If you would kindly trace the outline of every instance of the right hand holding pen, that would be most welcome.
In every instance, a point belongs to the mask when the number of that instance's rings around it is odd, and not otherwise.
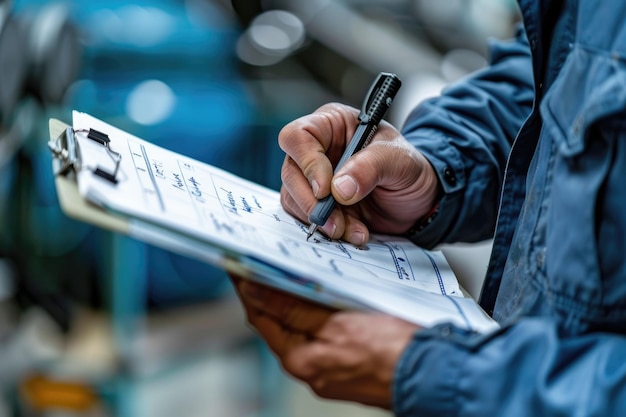
[[[332,239],[341,239],[360,246],[368,241],[370,232],[401,234],[407,231],[434,206],[439,190],[437,175],[428,161],[391,125],[383,120],[370,145],[355,154],[333,177],[333,171],[357,125],[358,109],[332,102],[323,106],[311,114],[298,119],[285,126],[279,134],[279,143],[286,155],[282,170],[281,202],[287,211],[305,222],[318,199],[326,196],[331,192],[339,205],[320,229]]]

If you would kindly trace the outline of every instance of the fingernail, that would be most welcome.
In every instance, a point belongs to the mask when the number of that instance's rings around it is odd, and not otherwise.
[[[340,195],[343,199],[348,200],[353,197],[357,190],[357,184],[351,176],[347,175],[343,175],[333,180],[333,184],[336,190]]]
[[[311,182],[311,186],[314,196],[317,198],[319,190],[319,185],[317,181],[316,180],[312,180]]]
[[[322,227],[322,228],[328,237],[333,238],[334,235],[337,227],[335,224],[329,221]]]
[[[365,236],[364,232],[356,231],[351,233],[349,237],[349,241],[353,244],[359,246],[363,245],[365,242]]]

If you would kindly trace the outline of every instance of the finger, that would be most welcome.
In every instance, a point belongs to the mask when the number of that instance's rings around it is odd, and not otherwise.
[[[271,350],[283,361],[285,357],[289,355],[296,348],[308,342],[308,336],[304,333],[292,330],[283,326],[279,321],[272,317],[261,314],[253,316],[250,320],[250,324],[256,329],[259,334],[268,345]]]
[[[283,208],[290,214],[305,223],[308,223],[307,211],[303,209],[300,205],[287,190],[284,184],[281,188],[280,197],[280,201]]]
[[[287,210],[297,217],[305,221],[308,219],[308,214],[313,208],[318,201],[315,195],[319,188],[314,180],[313,186],[303,174],[299,167],[291,157],[287,156],[283,164],[281,171],[281,178],[282,182],[281,193],[281,202]]]
[[[345,231],[345,221],[346,221],[344,213],[341,207],[336,207],[331,213],[327,221],[323,225],[319,225],[320,227],[318,230],[322,232],[326,236],[331,239],[336,240],[342,238]]]
[[[313,195],[304,177],[293,172],[294,168],[299,173],[299,168],[287,167],[287,165],[295,166],[292,159],[289,163],[286,159],[282,169],[283,177],[283,183],[280,194],[280,202],[284,209],[289,213],[307,224],[309,220],[308,215],[318,201]],[[346,220],[342,211],[337,207],[331,214],[326,222],[320,227],[320,231],[332,239],[339,239],[344,235]],[[291,179],[284,176],[289,172],[294,176]]]
[[[242,283],[245,282],[245,279],[238,275],[232,273],[228,273],[233,283],[235,291],[241,301],[242,306],[244,309],[247,319],[250,324],[254,321],[255,317],[262,314],[258,309],[254,308],[251,304],[244,299],[239,288]]]
[[[286,211],[300,220],[305,223],[309,223],[308,214],[312,210],[314,205],[317,204],[317,199],[313,199],[308,203],[302,203],[307,199],[306,192],[299,199],[300,203],[290,194],[286,190],[286,188],[283,184],[280,195],[280,203]],[[331,214],[326,221],[318,230],[331,239],[340,239],[345,233],[345,227],[347,220],[344,213],[340,208],[336,208]],[[350,242],[358,245],[362,243],[357,242]]]
[[[392,393],[390,384],[384,385],[372,381],[369,377],[355,378],[349,372],[344,375],[333,375],[332,378],[321,377],[309,381],[312,391],[318,396],[324,399],[349,401],[390,410],[392,402]]]
[[[322,345],[309,337],[307,334],[289,329],[282,326],[280,322],[268,316],[256,316],[253,322],[253,325],[259,334],[267,344],[270,349],[278,358],[286,372],[303,381],[310,383],[319,379],[319,374],[317,362],[319,355],[315,352]]]
[[[345,241],[357,246],[361,246],[366,244],[369,241],[370,235],[368,227],[360,220],[356,217],[347,213],[344,209],[344,228],[342,236],[340,238]]]
[[[283,127],[278,136],[279,147],[287,154],[281,175],[283,183],[297,201],[299,194],[293,195],[299,191],[303,181],[307,184],[307,189],[314,197],[321,198],[329,194],[333,168],[331,162],[326,154],[327,149],[330,145],[332,132],[331,124],[326,114],[313,114],[296,120]]]
[[[277,290],[270,289],[269,287],[247,281],[241,281],[238,286],[238,291],[244,303],[262,312],[263,314],[273,318],[283,326],[293,330],[305,333],[315,333],[328,319],[335,311],[335,310],[305,301],[301,299]]]
[[[354,108],[336,103],[331,103],[321,107],[312,114],[298,119],[285,126],[279,134],[278,140],[281,148],[294,162],[306,179],[317,198],[322,198],[330,194],[330,183],[333,173],[333,166],[340,158],[344,150],[348,139],[356,127],[358,111]],[[290,181],[291,177],[287,176],[284,180]]]
[[[386,376],[380,376],[378,368],[379,364],[364,357],[360,351],[339,348],[334,344],[315,339],[292,344],[289,348],[282,352],[280,359],[284,369],[293,376],[309,384],[313,391],[321,397],[329,399],[337,399],[361,402],[366,404],[389,408],[391,394],[390,390],[392,381],[393,371]]]

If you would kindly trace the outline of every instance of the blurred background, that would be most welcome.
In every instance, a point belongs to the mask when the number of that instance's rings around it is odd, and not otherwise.
[[[468,73],[486,65],[487,39],[511,37],[518,15],[514,0],[196,0],[84,1],[0,0],[0,416],[217,416],[221,417],[344,416],[383,416],[389,413],[349,404],[317,400],[306,388],[286,377],[263,345],[248,328],[227,277],[221,270],[69,219],[61,212],[55,192],[48,141],[48,119],[54,117],[71,124],[71,109],[87,112],[144,139],[223,168],[277,190],[283,156],[275,140],[282,125],[331,100],[358,105],[378,71],[396,72],[404,83],[387,119],[399,126],[413,105]],[[476,296],[479,285],[468,289]]]

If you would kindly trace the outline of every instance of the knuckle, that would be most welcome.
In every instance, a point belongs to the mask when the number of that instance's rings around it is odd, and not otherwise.
[[[294,327],[306,321],[307,317],[302,308],[298,308],[298,304],[290,299],[283,304],[283,308],[279,311],[280,317],[284,317],[284,323],[290,327]]]
[[[278,138],[278,143],[280,148],[288,154],[291,144],[298,136],[297,132],[301,129],[302,121],[302,117],[301,119],[297,119],[287,124],[279,131]]]
[[[345,111],[348,107],[344,104],[339,102],[328,102],[319,107],[315,112],[316,113],[325,113],[323,112],[330,113],[341,112]]]
[[[302,349],[291,352],[292,354],[283,357],[282,365],[285,370],[292,375],[305,382],[310,384],[315,381],[320,379],[324,373],[324,369],[328,368],[324,364],[327,362],[325,352],[319,343],[311,342]]]
[[[320,397],[325,398],[329,398],[329,382],[326,378],[322,377],[314,378],[307,382],[311,388],[314,393]]]
[[[298,357],[289,356],[282,361],[282,365],[286,372],[295,377],[303,381],[308,383],[316,378],[316,373],[313,367],[309,364],[300,360]]]

